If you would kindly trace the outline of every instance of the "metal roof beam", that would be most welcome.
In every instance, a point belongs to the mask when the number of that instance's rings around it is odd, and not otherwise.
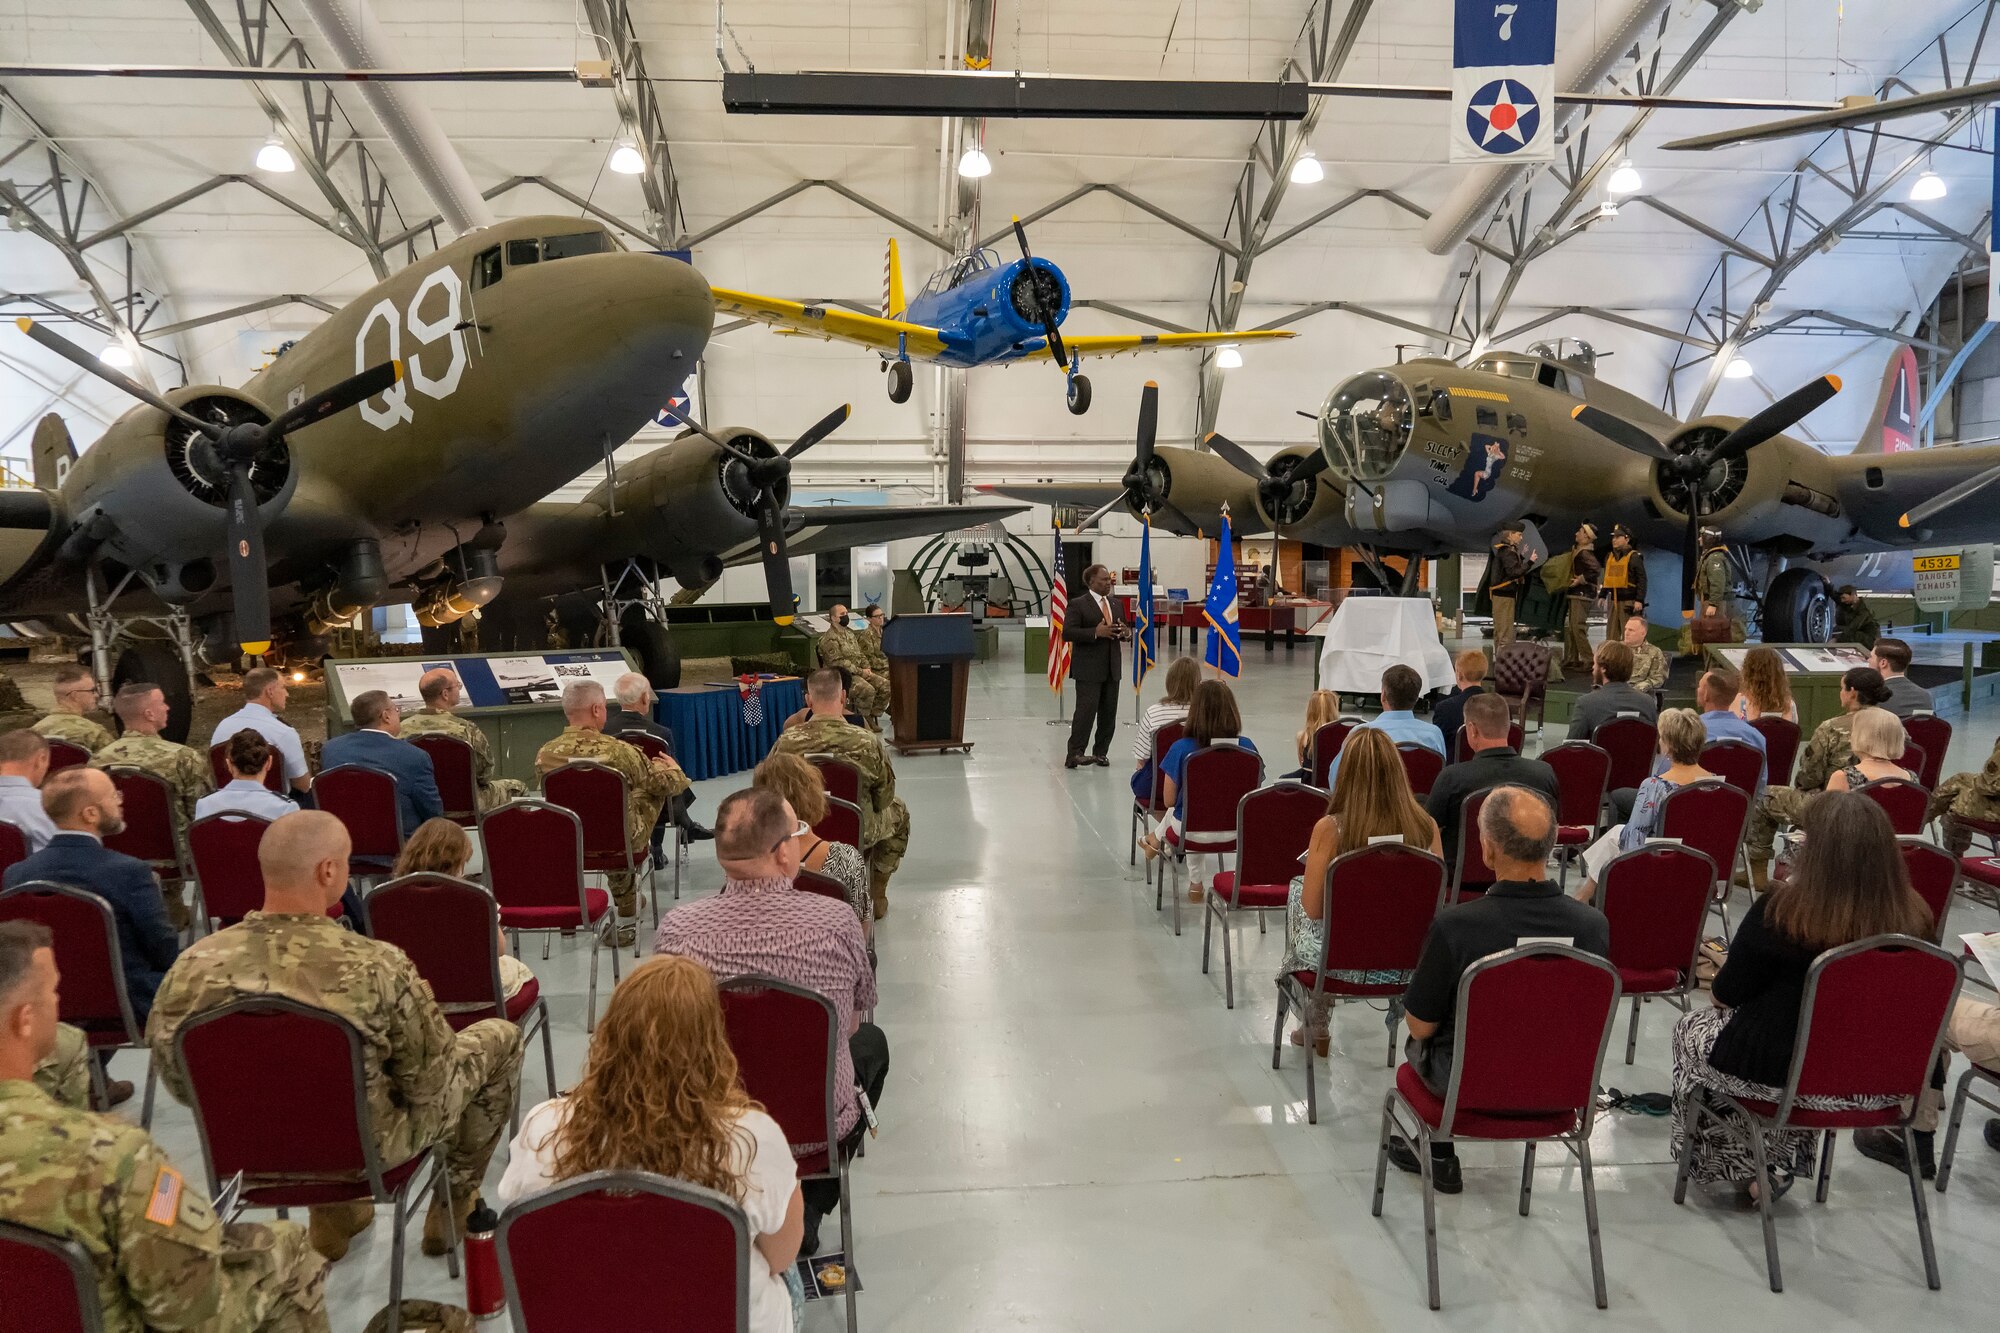
[[[581,0],[580,7],[592,32],[614,65],[613,97],[620,119],[646,166],[639,179],[646,202],[646,233],[658,248],[686,248],[673,242],[685,229],[680,193],[663,117],[629,11],[627,0]]]

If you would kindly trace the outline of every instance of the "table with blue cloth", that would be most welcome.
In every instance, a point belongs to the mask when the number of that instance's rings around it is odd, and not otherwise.
[[[782,677],[763,681],[759,692],[762,718],[754,727],[745,722],[745,702],[734,680],[706,685],[680,687],[659,692],[656,719],[673,730],[676,760],[692,781],[750,770],[768,754],[787,718],[805,706],[802,678]]]

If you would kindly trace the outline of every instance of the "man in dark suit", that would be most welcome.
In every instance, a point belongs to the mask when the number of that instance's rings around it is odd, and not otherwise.
[[[1459,823],[1464,799],[1475,792],[1505,785],[1524,787],[1545,797],[1553,804],[1559,799],[1555,771],[1542,761],[1521,756],[1510,746],[1510,711],[1506,701],[1496,694],[1482,693],[1468,698],[1463,705],[1465,739],[1472,756],[1466,761],[1448,766],[1438,777],[1425,801],[1426,809],[1440,829],[1441,849],[1448,867],[1455,867],[1461,831]]]
[[[351,703],[351,715],[358,730],[329,738],[322,747],[321,773],[343,765],[354,765],[384,772],[395,778],[401,834],[407,837],[421,822],[444,813],[431,758],[416,746],[400,740],[400,710],[386,692],[372,689],[357,696]]]
[[[1594,688],[1577,700],[1572,710],[1567,736],[1571,740],[1587,740],[1600,725],[1622,715],[1633,714],[1648,722],[1657,722],[1659,703],[1653,694],[1638,690],[1629,683],[1635,663],[1634,650],[1618,639],[1599,644],[1593,663]]]
[[[107,773],[99,769],[77,766],[48,777],[43,788],[43,805],[57,831],[44,848],[5,870],[4,885],[8,889],[33,881],[48,881],[89,891],[109,904],[116,926],[125,981],[135,1019],[144,1027],[162,977],[179,954],[179,938],[168,922],[160,885],[144,862],[103,847],[101,838],[123,832],[122,798]]]
[[[1095,563],[1084,571],[1085,592],[1069,602],[1063,632],[1064,640],[1072,645],[1071,677],[1077,688],[1077,698],[1064,767],[1072,769],[1084,763],[1108,766],[1108,750],[1115,727],[1122,666],[1121,644],[1130,638],[1131,631],[1120,619],[1116,606],[1109,597],[1114,582],[1107,567]],[[1085,750],[1095,724],[1095,740],[1087,756]]]

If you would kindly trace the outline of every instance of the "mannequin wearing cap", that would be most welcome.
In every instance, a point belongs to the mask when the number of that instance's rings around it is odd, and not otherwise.
[[[1583,522],[1576,531],[1571,558],[1571,575],[1567,593],[1567,613],[1562,664],[1565,672],[1587,672],[1592,669],[1593,659],[1588,633],[1588,615],[1597,595],[1603,572],[1603,565],[1595,550],[1597,531],[1593,524]]]
[[[1602,588],[1608,602],[1607,628],[1607,639],[1621,631],[1629,617],[1642,609],[1647,600],[1647,575],[1644,555],[1632,545],[1629,530],[1621,523],[1611,529],[1612,549],[1603,562]]]
[[[1525,595],[1527,575],[1532,571],[1535,563],[1524,545],[1524,525],[1517,521],[1503,524],[1493,543],[1488,575],[1494,630],[1495,658],[1505,652],[1514,640],[1516,612],[1519,599]]]

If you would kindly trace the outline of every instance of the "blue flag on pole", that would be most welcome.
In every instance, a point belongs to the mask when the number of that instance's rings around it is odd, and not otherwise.
[[[1241,666],[1241,642],[1238,611],[1238,589],[1229,516],[1225,507],[1216,568],[1204,606],[1204,617],[1210,631],[1203,660],[1228,677],[1239,678]]]
[[[1153,578],[1150,560],[1150,510],[1142,514],[1142,544],[1135,612],[1132,673],[1135,692],[1141,689],[1145,676],[1155,663],[1157,646],[1154,618]]]

